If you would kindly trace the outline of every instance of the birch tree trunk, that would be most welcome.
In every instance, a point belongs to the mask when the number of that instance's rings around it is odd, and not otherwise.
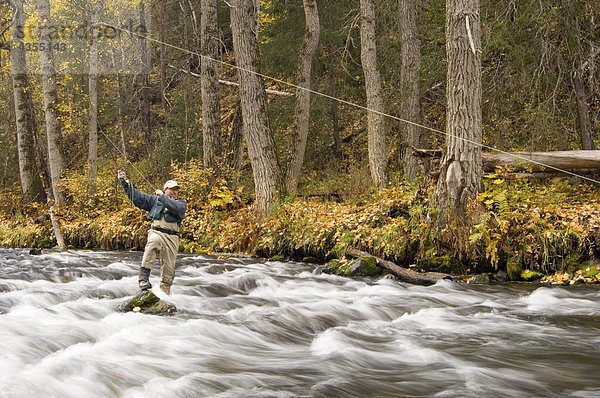
[[[50,7],[49,0],[38,0],[39,30],[39,39],[40,43],[44,43],[43,50],[41,44],[39,54],[44,105],[45,111],[46,133],[48,149],[48,159],[52,184],[52,190],[55,202],[61,208],[65,203],[64,196],[61,189],[61,180],[64,169],[64,161],[63,156],[60,150],[61,132],[61,128],[58,116],[59,112],[56,79],[56,75],[53,58],[52,27],[50,16]]]
[[[303,43],[298,56],[297,83],[299,87],[296,92],[296,100],[294,120],[294,125],[292,129],[292,137],[290,151],[290,155],[287,166],[286,187],[288,192],[292,193],[296,191],[301,170],[304,159],[305,152],[309,129],[311,92],[307,91],[311,89],[311,76],[312,62],[318,46],[320,30],[320,24],[316,0],[303,0],[305,14],[306,28]]]
[[[202,53],[201,62],[201,82],[202,116],[204,163],[205,168],[217,171],[218,167],[218,163],[222,153],[221,134],[221,118],[218,67],[216,60],[219,55],[219,46],[217,20],[217,0],[201,0],[201,16],[200,20],[201,30],[201,49]]]
[[[398,20],[401,49],[400,82],[401,92],[400,117],[415,123],[419,123],[420,109],[419,75],[420,65],[420,42],[418,37],[416,0],[398,0]],[[420,139],[420,128],[414,124],[402,123],[401,127],[402,155],[402,161],[406,178],[412,180],[416,177],[418,164],[417,159],[413,154],[412,148],[419,147]]]
[[[18,155],[20,178],[23,197],[26,202],[42,201],[44,196],[44,190],[36,159],[35,140],[37,125],[33,108],[29,79],[27,71],[26,54],[23,46],[24,24],[24,9],[23,0],[12,0],[11,5],[13,9],[14,17],[11,33],[12,44],[10,49],[12,81],[16,120]]]
[[[97,87],[98,83],[98,24],[101,12],[104,6],[104,0],[97,0],[93,7],[91,17],[89,72],[88,84],[89,86],[89,117],[88,128],[89,142],[88,161],[89,165],[88,176],[88,193],[94,194],[96,189],[98,151],[98,91]]]
[[[440,212],[440,224],[445,225],[449,220],[453,219],[460,223],[464,221],[468,201],[476,195],[480,189],[482,170],[481,146],[482,128],[481,98],[482,94],[481,81],[481,54],[479,0],[448,0],[446,8],[446,45],[448,66],[446,95],[447,99],[446,145],[441,164],[441,171],[436,190],[436,199]]]
[[[377,67],[376,39],[375,28],[375,6],[373,0],[360,0],[361,18],[361,60],[364,73],[367,98],[367,107],[375,112],[369,111],[367,115],[368,131],[368,145],[369,161],[372,180],[379,190],[386,187],[387,181],[386,171],[387,163],[387,152],[385,118],[377,112],[385,112],[382,90],[381,76]]]
[[[236,63],[240,68],[238,72],[240,84],[240,97],[244,127],[244,134],[253,171],[256,198],[255,209],[256,220],[261,220],[269,214],[279,195],[283,193],[283,184],[281,171],[276,154],[274,141],[267,114],[267,98],[262,77],[252,72],[260,72],[259,55],[257,39],[253,29],[255,29],[255,21],[253,17],[256,13],[255,6],[255,0],[236,0],[231,2],[231,22]]]

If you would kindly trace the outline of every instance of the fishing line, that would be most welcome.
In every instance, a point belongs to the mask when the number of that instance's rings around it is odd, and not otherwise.
[[[114,29],[172,48],[188,54],[198,56],[216,63],[267,79],[299,90],[303,90],[312,94],[335,101],[353,107],[414,126],[421,128],[446,137],[460,140],[466,143],[492,151],[504,154],[523,161],[541,166],[556,171],[576,177],[600,185],[600,181],[595,179],[537,161],[518,154],[509,152],[478,142],[418,123],[408,120],[358,104],[327,94],[311,89],[297,85],[293,83],[236,65],[195,52],[166,42],[119,27],[104,23],[99,21],[99,24]]]

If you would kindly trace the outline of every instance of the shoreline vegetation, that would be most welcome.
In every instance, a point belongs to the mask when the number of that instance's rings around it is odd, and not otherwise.
[[[486,179],[484,189],[470,205],[467,216],[475,223],[468,229],[455,225],[441,229],[436,226],[432,199],[433,183],[429,181],[413,184],[399,183],[392,187],[369,195],[340,202],[327,200],[320,196],[282,199],[271,216],[259,223],[254,223],[250,194],[230,189],[224,180],[210,185],[200,169],[183,171],[174,166],[173,176],[182,182],[183,196],[188,202],[188,213],[181,232],[180,252],[201,254],[244,253],[275,260],[290,260],[320,263],[322,271],[351,276],[383,271],[378,265],[356,266],[357,255],[348,255],[352,250],[366,252],[369,256],[393,263],[413,272],[450,274],[455,279],[473,283],[496,281],[539,281],[553,284],[600,283],[600,194],[596,187],[558,178],[550,181],[505,180],[495,175]],[[69,248],[112,250],[143,250],[149,225],[143,213],[133,207],[115,185],[111,174],[106,174],[94,198],[85,194],[85,176],[67,179],[70,204],[58,211],[65,241]],[[18,190],[6,190],[1,193],[0,222],[0,245],[6,247],[52,248],[56,245],[46,208],[43,204],[20,205]]]

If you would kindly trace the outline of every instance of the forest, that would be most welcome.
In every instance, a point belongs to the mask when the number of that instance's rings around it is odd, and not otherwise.
[[[91,249],[143,249],[147,228],[144,215],[130,204],[115,177],[121,168],[141,191],[152,192],[170,178],[178,180],[189,209],[181,235],[181,250],[194,253],[245,252],[264,257],[321,262],[344,274],[348,250],[361,250],[410,269],[456,274],[503,273],[510,280],[546,279],[555,283],[600,282],[600,201],[597,147],[600,127],[600,2],[588,0],[423,0],[342,0],[331,2],[316,0],[13,0],[0,2],[0,221],[0,246],[54,248],[58,243],[48,215],[50,206],[58,217],[67,247]],[[526,153],[588,153],[592,163],[553,166],[545,156],[531,164]],[[511,158],[486,168],[491,155]]]

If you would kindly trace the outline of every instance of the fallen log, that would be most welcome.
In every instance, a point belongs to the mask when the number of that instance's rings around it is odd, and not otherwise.
[[[600,150],[575,150],[571,151],[531,152],[482,152],[483,172],[495,172],[497,167],[508,169],[509,172],[558,172],[564,170],[595,169],[600,169]],[[442,155],[442,151],[438,149],[425,149],[413,148],[414,156],[423,157],[440,158]]]
[[[402,267],[401,267],[394,263],[383,259],[366,252],[353,248],[348,248],[346,251],[346,255],[357,258],[368,257],[374,257],[377,261],[377,265],[389,271],[400,279],[401,281],[413,284],[426,285],[431,285],[443,279],[449,280],[453,280],[449,274],[434,272],[427,272],[421,273]]]
[[[533,152],[513,152],[509,153],[491,152],[482,152],[483,170],[487,172],[495,171],[496,167],[508,168],[512,171],[554,171],[574,169],[595,169],[600,168],[600,150],[577,150],[573,151]]]

